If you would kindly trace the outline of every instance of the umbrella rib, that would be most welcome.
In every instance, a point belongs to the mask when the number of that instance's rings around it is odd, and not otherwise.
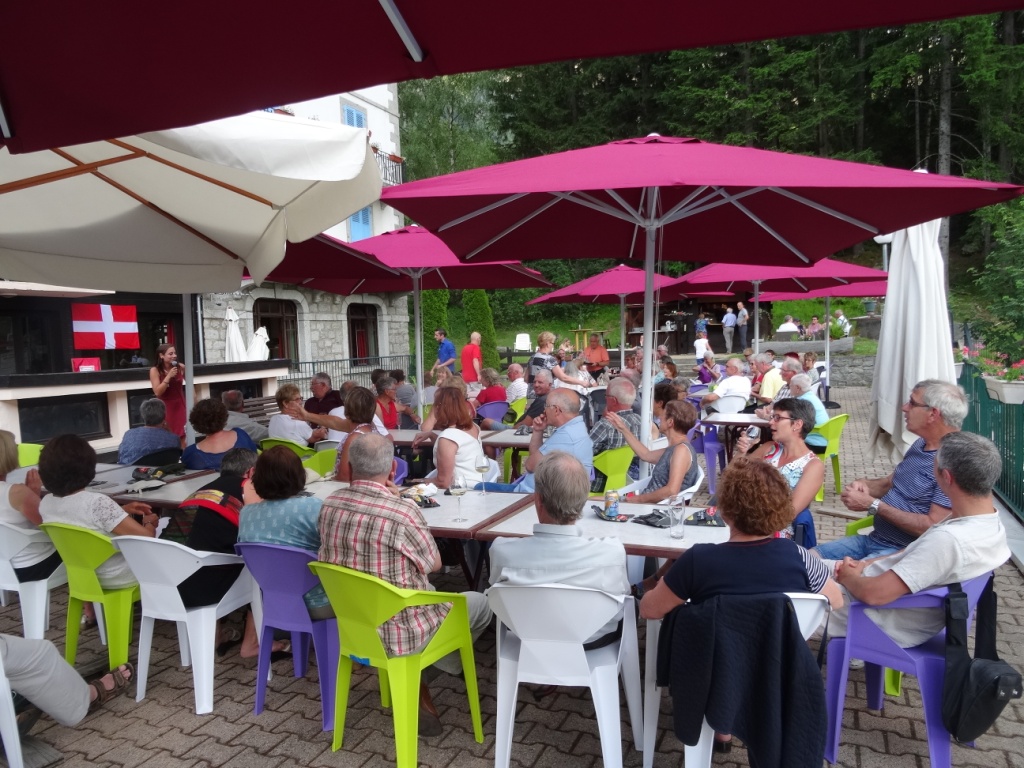
[[[738,202],[734,202],[735,207],[743,213],[790,251],[804,262],[809,264],[811,260],[790,242],[784,238],[766,223],[752,212],[745,206]]]
[[[474,249],[465,255],[465,260],[468,261],[496,242],[519,227],[545,211],[559,202],[561,198],[556,196],[555,198],[536,209],[526,216],[513,224],[487,241],[482,245]]]
[[[381,6],[399,37],[402,41],[414,62],[421,63],[425,59],[422,49],[398,8],[392,0],[379,0]]]
[[[790,199],[805,205],[818,211],[834,217],[868,231],[873,234],[879,234],[878,228],[870,224],[861,221],[849,216],[809,199],[785,189],[774,187],[768,187],[767,189]]]
[[[642,224],[636,213],[622,202],[626,211],[621,211],[616,208],[583,193],[558,192],[552,194],[561,199],[611,216],[635,224]],[[612,190],[604,190],[611,196],[616,197]]]
[[[89,163],[82,163],[59,148],[50,150],[55,154],[73,164],[73,167],[36,176],[0,185],[0,194],[17,191],[91,173],[102,167],[139,158],[145,155],[130,147],[131,154]]]
[[[500,200],[459,217],[440,226],[437,231],[441,232],[453,227],[457,226],[478,216],[483,215],[514,201],[526,196],[525,192],[511,195]]]
[[[702,194],[710,188],[706,185],[696,189],[685,198],[678,203],[661,217],[662,224],[670,223],[675,220],[677,213],[686,209],[695,197]],[[698,201],[698,205],[704,202],[704,199]]]
[[[369,254],[349,245],[324,236],[321,234],[314,237],[319,241],[333,248],[349,255],[359,260],[377,267],[392,274],[398,275],[402,272],[389,267]]]
[[[219,180],[192,170],[186,167],[154,154],[142,151],[120,140],[114,139],[107,142],[123,149],[135,152],[141,152],[140,156],[176,170],[180,172],[221,188],[269,207],[275,207],[272,202],[262,197]]]
[[[731,203],[765,190],[767,188],[761,187],[751,188],[738,193],[729,193],[720,187],[713,187],[712,194],[699,200],[691,207],[681,210],[681,204],[674,207],[673,211],[663,217],[662,222],[666,224],[701,213],[723,205]],[[720,199],[713,199],[717,195]]]

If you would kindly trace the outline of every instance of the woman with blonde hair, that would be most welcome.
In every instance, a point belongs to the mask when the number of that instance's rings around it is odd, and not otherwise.
[[[42,485],[38,470],[34,469],[28,470],[24,483],[7,482],[8,474],[19,467],[18,450],[13,434],[5,430],[0,430],[0,521],[22,529],[35,529],[42,521],[39,512],[40,496]],[[48,541],[31,544],[11,559],[11,564],[19,583],[47,579],[62,562],[54,546]]]
[[[439,435],[429,432],[419,432],[414,442],[415,449],[433,443],[433,458],[436,469],[436,476],[430,479],[438,488],[448,488],[456,473],[469,479],[476,476],[480,458],[483,454],[479,429],[472,419],[472,413],[468,404],[455,387],[443,387],[436,394],[431,416],[435,419],[435,428],[441,430]]]

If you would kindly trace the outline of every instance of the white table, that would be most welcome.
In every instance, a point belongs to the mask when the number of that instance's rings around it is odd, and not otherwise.
[[[27,474],[29,470],[38,469],[38,464],[26,466],[17,468],[8,473],[7,480],[10,483],[24,483]],[[121,468],[121,465],[115,464],[98,463],[96,466],[96,472],[97,476],[104,473]],[[103,479],[98,476],[97,479]]]
[[[490,433],[482,439],[482,444],[486,447],[521,450],[528,450],[530,445],[531,438],[531,434],[521,435],[517,435],[514,430],[501,430]]]

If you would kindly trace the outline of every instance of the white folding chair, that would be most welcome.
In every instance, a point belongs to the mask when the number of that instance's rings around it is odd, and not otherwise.
[[[237,579],[218,604],[186,609],[177,589],[178,585],[202,567],[211,566],[245,564],[241,556],[197,551],[175,542],[136,536],[120,536],[113,539],[113,545],[122,551],[141,588],[142,617],[139,640],[137,702],[145,698],[154,626],[156,619],[173,621],[177,624],[182,666],[192,666],[195,691],[196,714],[205,714],[213,711],[213,689],[217,620],[250,603],[254,588],[254,583],[247,569],[243,568]]]
[[[8,523],[0,522],[0,590],[18,592],[23,620],[23,634],[24,638],[42,639],[49,625],[50,589],[67,583],[66,568],[62,562],[48,579],[26,582],[19,582],[13,568],[12,559],[30,545],[40,543],[52,546],[50,539],[42,530],[20,528]]]
[[[647,630],[645,678],[643,768],[652,768],[653,764],[662,691],[656,684],[657,654],[661,620],[647,620]],[[827,598],[823,595],[812,593],[786,593],[794,607],[802,636],[807,639],[821,623],[830,608]],[[714,731],[705,719],[698,744],[692,747],[684,745],[684,768],[708,768],[712,761]]]
[[[7,765],[11,768],[23,768],[24,764],[11,688],[4,667],[2,657],[0,657],[0,737],[3,743]]]
[[[509,768],[518,687],[520,683],[590,687],[600,734],[604,765],[608,768],[622,768],[622,754],[618,677],[622,676],[632,727],[635,748],[639,749],[643,738],[639,662],[634,602],[632,598],[612,595],[596,590],[555,584],[528,586],[496,584],[487,591],[489,603],[499,621],[497,628],[497,666],[498,678],[495,768]],[[622,636],[616,643],[586,652],[582,645],[606,623],[620,615],[623,623]]]

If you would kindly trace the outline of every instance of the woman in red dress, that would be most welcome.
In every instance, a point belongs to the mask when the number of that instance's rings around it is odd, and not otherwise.
[[[178,362],[175,347],[167,343],[157,346],[157,363],[150,370],[150,380],[155,396],[165,403],[167,428],[174,434],[178,435],[184,447],[185,426],[187,415],[184,393],[185,369]]]

